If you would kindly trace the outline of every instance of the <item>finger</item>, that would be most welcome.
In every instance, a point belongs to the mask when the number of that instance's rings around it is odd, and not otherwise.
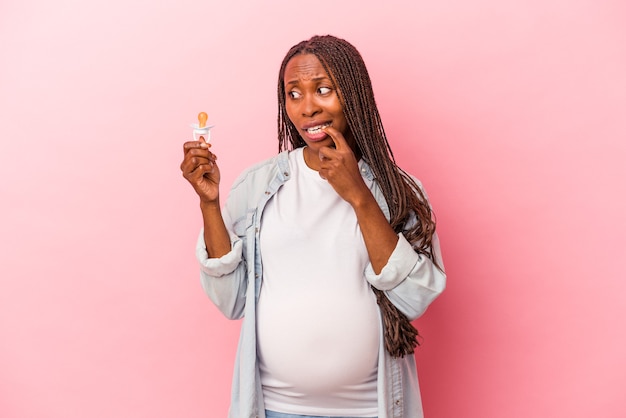
[[[205,141],[188,141],[183,144],[183,146],[184,150],[196,148],[209,148],[211,145]]]
[[[197,165],[187,167],[183,171],[183,177],[184,177],[193,182],[196,182],[207,175],[212,174],[215,170],[216,165],[213,161],[209,161],[204,163]]]
[[[320,147],[318,154],[319,157],[322,162],[325,161],[331,160],[335,158],[340,154],[340,150],[332,147],[333,146],[322,146],[324,147]]]
[[[199,150],[192,149],[185,157],[183,161],[180,166],[181,171],[184,173],[190,173],[194,171],[198,166],[210,164],[215,164],[216,158],[212,153],[205,151],[203,152]]]
[[[210,162],[206,164],[202,164],[196,167],[190,174],[192,176],[197,178],[213,173],[216,166],[214,162]]]
[[[211,164],[216,162],[216,159],[214,155],[208,152],[202,152],[199,150],[192,149],[186,155],[182,162],[180,167],[183,172],[190,172],[194,170],[197,166],[205,164]]]
[[[337,152],[335,150],[329,147],[321,147],[318,154],[320,161],[324,162],[326,160],[330,160],[333,152]]]
[[[321,129],[333,140],[336,149],[340,150],[345,148],[349,146],[342,133],[333,127],[332,126],[328,126]]]
[[[188,148],[185,153],[184,159],[190,159],[195,157],[204,158],[215,160],[218,159],[216,155],[210,151],[210,144],[206,147],[191,144]]]
[[[203,141],[188,141],[190,142],[185,142],[183,145],[184,154],[186,154],[189,150],[194,149],[207,149],[211,146],[210,145]]]

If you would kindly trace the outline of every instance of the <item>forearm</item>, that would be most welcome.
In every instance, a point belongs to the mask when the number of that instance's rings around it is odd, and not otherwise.
[[[224,222],[218,201],[211,203],[207,203],[201,202],[200,206],[202,212],[204,228],[204,239],[208,256],[210,258],[219,258],[231,251],[231,243],[229,234]]]
[[[355,211],[367,250],[371,265],[375,273],[379,274],[386,265],[398,242],[398,236],[392,228],[389,223],[372,194],[367,190],[362,199],[352,205]]]

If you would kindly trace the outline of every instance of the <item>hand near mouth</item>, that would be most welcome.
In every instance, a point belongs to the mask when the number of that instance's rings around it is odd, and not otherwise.
[[[319,153],[320,163],[319,174],[323,179],[327,180],[339,195],[354,207],[364,201],[373,197],[369,189],[365,183],[360,173],[357,159],[352,149],[341,132],[331,126],[323,127],[323,130],[332,140],[334,144],[334,148],[330,146],[321,147]]]
[[[397,244],[398,237],[386,218],[369,188],[361,175],[356,157],[347,141],[339,131],[332,127],[328,127],[323,130],[333,141],[335,148],[329,146],[320,148],[319,154],[321,167],[318,172],[322,178],[326,179],[338,194],[353,207],[362,233],[372,267],[377,275],[382,271]]]

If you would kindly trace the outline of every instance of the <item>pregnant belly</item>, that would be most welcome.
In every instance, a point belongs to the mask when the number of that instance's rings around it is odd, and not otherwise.
[[[350,297],[330,295],[326,291],[320,294],[297,297],[269,299],[260,298],[257,315],[258,354],[264,386],[288,392],[293,396],[320,396],[354,390],[360,387],[375,384],[379,345],[379,324],[378,309],[374,297],[369,291],[355,294]]]

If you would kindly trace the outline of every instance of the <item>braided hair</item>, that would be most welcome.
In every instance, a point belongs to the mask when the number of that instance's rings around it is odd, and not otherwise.
[[[288,52],[281,65],[278,82],[278,131],[279,151],[302,147],[306,144],[287,115],[284,76],[287,64],[294,56],[302,54],[313,54],[318,58],[335,87],[346,119],[362,157],[370,166],[389,207],[390,215],[390,224],[396,233],[402,232],[416,252],[432,259],[436,263],[431,247],[435,226],[432,212],[424,193],[411,176],[397,166],[390,146],[387,140],[376,104],[370,78],[364,62],[356,48],[345,40],[330,35],[315,36],[292,47]],[[385,332],[384,336],[386,349],[393,357],[402,357],[413,352],[418,342],[418,332],[405,315],[398,310],[389,300],[383,291],[372,287],[382,314]],[[409,224],[412,214],[418,220]]]

